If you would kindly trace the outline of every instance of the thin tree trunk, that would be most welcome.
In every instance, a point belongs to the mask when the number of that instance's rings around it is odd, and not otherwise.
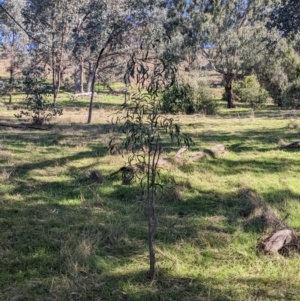
[[[79,75],[80,89],[80,93],[84,93],[84,71],[83,60],[81,57],[79,68]]]
[[[156,233],[157,224],[156,207],[155,209],[156,199],[156,179],[155,170],[152,170],[152,174],[151,185],[152,185],[151,190],[150,204],[151,216],[151,227],[149,235],[149,245],[150,265],[150,275],[151,279],[155,279],[155,267],[156,259],[154,247],[154,241],[153,243],[155,233]],[[155,158],[153,158],[154,162]]]
[[[54,54],[53,52],[55,51],[52,51],[52,84],[53,98],[53,102],[54,106],[56,102],[55,93],[56,88],[55,79],[55,73],[54,58]]]
[[[52,10],[52,32],[52,37],[51,54],[51,59],[52,77],[52,83],[53,101],[54,106],[56,103],[56,86],[55,71],[56,67],[55,60],[55,51],[54,44],[55,32],[54,27],[55,29],[54,22],[54,10]]]
[[[282,90],[280,87],[278,90],[278,97],[279,95],[278,99],[277,104],[278,107],[282,107],[283,105],[282,94]]]
[[[152,175],[153,171],[151,167],[151,150],[149,150],[148,155],[148,165],[147,186],[147,192],[148,212],[148,236],[149,256],[149,275],[151,279],[154,279],[155,273],[155,261],[156,263],[155,252],[153,243],[152,226],[152,217],[153,213],[152,206],[152,195],[150,189],[151,189],[152,179]]]
[[[227,107],[230,108],[235,108],[236,106],[233,93],[232,90],[232,82],[234,78],[234,74],[232,73],[226,73],[224,74],[225,88],[225,93],[227,101]]]
[[[16,33],[13,31],[12,35],[11,46],[10,60],[9,75],[10,73],[9,82],[9,103],[12,103],[12,95],[14,91],[14,86],[13,88],[14,81],[15,65],[15,39]]]
[[[80,79],[80,69],[79,65],[75,63],[74,72],[74,93],[76,94],[77,92],[81,93],[80,86],[81,88]]]
[[[149,232],[149,252],[150,266],[149,275],[151,279],[154,279],[155,277],[155,266],[156,260],[154,246],[153,242],[153,238],[151,234],[151,232]],[[151,222],[151,218],[150,216],[150,220]]]
[[[88,119],[87,123],[89,124],[91,121],[92,114],[93,102],[95,90],[96,75],[99,65],[101,59],[104,51],[109,44],[110,44],[113,37],[117,35],[115,31],[113,31],[110,36],[106,42],[104,47],[103,47],[99,53],[95,66],[93,72],[93,76],[91,90],[91,95],[89,109]]]
[[[156,259],[154,247],[154,242],[153,242],[157,227],[158,223],[156,211],[156,175],[157,165],[159,160],[160,154],[159,144],[157,140],[154,146],[154,152],[151,156],[152,149],[151,151],[151,145],[148,155],[148,160],[149,164],[148,171],[147,195],[148,199],[148,221],[149,251],[150,269],[149,271],[151,280],[155,278],[155,267]],[[151,192],[150,190],[151,187]]]
[[[58,69],[57,74],[57,80],[54,87],[54,100],[53,104],[56,105],[58,95],[61,83],[60,71]]]
[[[78,92],[81,94],[84,93],[84,76],[83,63],[81,58],[77,65],[75,65],[74,72],[74,85],[75,95],[77,91]]]
[[[61,85],[62,66],[63,55],[64,51],[64,41],[66,29],[66,28],[64,25],[62,32],[61,42],[60,55],[59,59],[58,66],[55,66],[55,70],[57,74],[57,81],[54,86],[54,105],[56,105],[57,99]],[[54,51],[54,48],[53,49]],[[55,78],[54,79],[55,81]]]
[[[94,68],[93,75],[92,83],[91,88],[91,95],[89,108],[88,119],[87,124],[91,123],[92,114],[93,104],[95,88],[96,76],[97,70],[99,66],[100,61],[102,57],[102,55],[105,49],[105,47],[103,47],[100,52],[98,56],[97,61]]]
[[[127,82],[125,86],[124,98],[124,102],[126,105],[129,97],[128,92],[128,85]]]
[[[9,103],[12,103],[12,96],[13,90],[14,74],[14,68],[13,64],[14,65],[13,61],[11,61],[11,65],[9,71],[10,75],[9,82]]]
[[[86,92],[91,92],[91,89],[93,77],[93,71],[92,64],[90,61],[89,63],[88,78],[86,90]]]

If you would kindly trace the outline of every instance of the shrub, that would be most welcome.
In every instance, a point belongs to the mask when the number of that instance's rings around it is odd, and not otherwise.
[[[282,94],[283,105],[288,107],[290,108],[299,109],[300,107],[300,79],[298,79],[287,85]]]
[[[40,72],[33,72],[25,78],[24,83],[26,95],[25,104],[24,108],[19,113],[14,115],[19,119],[25,118],[29,120],[32,124],[41,125],[49,121],[57,115],[62,115],[62,109],[59,109],[48,100],[48,89],[46,84],[46,80]]]
[[[206,82],[198,82],[197,87],[194,92],[195,96],[196,106],[196,111],[201,111],[206,115],[213,115],[217,113],[218,109],[218,104],[212,97],[212,91],[210,87],[208,86]]]
[[[168,113],[177,114],[175,113],[183,112],[187,114],[191,114],[195,112],[194,94],[194,90],[189,84],[185,83],[176,83],[164,91],[162,97],[162,102],[161,109],[163,113]]]
[[[269,97],[269,95],[267,91],[263,88],[261,86],[256,76],[254,75],[249,75],[251,76],[246,76],[242,81],[236,82],[233,85],[232,90],[233,88],[233,93],[237,96],[239,101],[249,104],[251,108],[256,109],[257,109],[263,106],[267,101]]]
[[[217,109],[217,103],[212,99],[211,94],[211,89],[203,82],[199,82],[196,86],[189,83],[180,82],[175,84],[168,89],[163,92],[162,97],[162,103],[161,108],[162,112],[175,114],[178,113],[192,114],[201,111],[205,114],[211,115],[216,113]]]

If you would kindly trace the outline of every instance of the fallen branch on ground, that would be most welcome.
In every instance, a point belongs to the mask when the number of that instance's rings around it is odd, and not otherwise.
[[[284,144],[279,146],[280,149],[300,149],[300,141],[295,141],[297,142],[293,142],[289,144]]]
[[[276,232],[272,235],[270,236],[261,243],[261,248],[264,253],[271,254],[275,253],[279,251],[284,247],[288,248],[290,246],[294,246],[298,244],[300,239],[300,232],[296,232],[289,229],[283,229]]]
[[[46,131],[50,129],[45,128],[37,127],[29,125],[14,124],[10,124],[0,123],[0,126],[15,128],[23,128],[27,129],[25,128],[31,129],[42,130]]]
[[[207,157],[208,156],[215,158],[219,156],[220,155],[224,155],[226,152],[226,147],[222,144],[218,144],[209,149],[205,149],[202,151],[197,152],[190,154],[190,158],[192,161],[196,161]]]
[[[89,97],[91,96],[91,92],[86,92],[74,94],[68,92],[64,92],[65,94],[70,95],[70,100],[75,100],[76,98],[85,97]],[[96,91],[95,93],[94,91],[94,95],[97,95]]]

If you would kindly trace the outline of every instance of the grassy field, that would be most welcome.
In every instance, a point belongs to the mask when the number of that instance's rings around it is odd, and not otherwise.
[[[300,187],[299,182],[300,160],[298,151],[288,151],[278,148],[279,141],[293,142],[299,139],[298,116],[297,111],[281,111],[271,106],[257,113],[241,106],[234,110],[220,109],[219,114],[211,117],[198,115],[180,115],[175,117],[182,127],[182,131],[190,134],[195,142],[190,151],[197,151],[222,143],[228,148],[225,155],[194,162],[189,161],[187,154],[183,164],[169,164],[165,171],[176,178],[176,182],[161,192],[161,199],[158,204],[159,226],[155,239],[157,259],[157,273],[155,282],[147,280],[148,264],[147,233],[145,209],[138,185],[122,186],[120,176],[110,178],[110,174],[125,164],[125,157],[107,154],[107,146],[111,136],[105,129],[120,102],[120,97],[100,95],[96,100],[92,124],[87,125],[88,100],[68,101],[64,95],[58,102],[64,106],[64,115],[54,120],[54,126],[48,131],[0,127],[0,301],[31,300],[95,300],[128,300],[233,301],[300,300],[300,279],[299,254],[292,252],[287,256],[264,256],[256,253],[257,242],[265,232],[264,226],[259,219],[259,206],[269,206],[279,220],[284,218],[288,226],[300,232]],[[17,122],[14,118],[21,96],[16,96],[13,103],[0,106],[0,122]],[[95,183],[88,177],[96,169],[103,177],[102,183]],[[166,148],[164,157],[173,160],[177,148]]]

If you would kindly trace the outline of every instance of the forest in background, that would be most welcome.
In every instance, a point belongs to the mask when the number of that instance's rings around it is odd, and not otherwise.
[[[104,84],[109,88],[112,81],[123,82],[131,62],[146,61],[151,64],[158,61],[172,62],[174,66],[183,66],[187,70],[199,69],[199,61],[205,60],[207,66],[221,75],[224,87],[224,97],[227,101],[228,108],[235,108],[235,93],[237,99],[248,103],[255,108],[260,106],[269,98],[279,106],[298,109],[298,80],[300,64],[299,57],[299,17],[297,1],[263,1],[256,0],[226,1],[210,1],[206,0],[194,1],[76,1],[60,0],[51,2],[45,1],[6,0],[1,2],[1,57],[7,60],[8,81],[2,83],[2,93],[11,95],[15,89],[18,82],[33,74],[46,79],[55,105],[61,89],[65,87],[76,93],[91,93],[92,104],[94,85],[98,82]],[[233,91],[235,81],[238,92]],[[128,79],[124,86],[129,85]]]

